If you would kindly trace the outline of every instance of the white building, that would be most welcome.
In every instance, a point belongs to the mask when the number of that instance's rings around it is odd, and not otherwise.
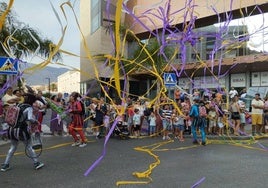
[[[79,92],[80,92],[80,72],[78,71],[72,70],[70,71],[65,72],[67,73],[61,74],[61,75],[57,77],[58,87],[58,92],[64,93]]]

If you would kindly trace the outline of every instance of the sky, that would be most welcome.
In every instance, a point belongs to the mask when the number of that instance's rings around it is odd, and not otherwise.
[[[246,25],[248,29],[248,32],[250,36],[249,40],[247,43],[248,47],[253,50],[260,51],[258,52],[263,52],[267,53],[268,51],[268,34],[267,36],[268,30],[268,13],[264,13],[262,14],[256,15],[239,19],[231,20],[231,23],[230,21],[229,26]],[[224,23],[221,23],[217,24],[213,24],[218,27],[224,25]]]
[[[42,37],[50,40],[57,44],[62,36],[62,31],[60,23],[61,21],[64,28],[67,24],[67,29],[61,49],[78,55],[80,54],[80,34],[77,25],[75,21],[75,17],[70,7],[65,5],[63,8],[66,13],[67,20],[63,17],[63,12],[60,7],[62,3],[67,2],[67,0],[14,0],[12,8],[16,15],[18,20],[35,29],[40,33]],[[80,62],[79,58],[69,55],[63,53],[63,59],[61,63],[71,67],[79,68],[79,64]],[[75,11],[76,16],[79,20],[79,0],[70,0],[71,3]],[[35,57],[31,57],[24,60],[30,63],[34,63],[36,64],[42,62],[42,59],[36,56]],[[52,6],[54,7],[55,11],[58,15],[60,22],[58,20],[56,15],[53,10]],[[7,0],[3,0],[8,4],[10,2]]]

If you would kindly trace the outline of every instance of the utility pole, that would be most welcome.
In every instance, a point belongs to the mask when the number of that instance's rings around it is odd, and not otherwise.
[[[48,92],[50,98],[50,78],[49,77],[45,79],[49,80],[48,81]]]

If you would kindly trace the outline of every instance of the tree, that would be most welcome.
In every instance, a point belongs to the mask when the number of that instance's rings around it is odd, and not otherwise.
[[[56,92],[57,90],[57,84],[55,83],[53,83],[50,85],[52,92]]]
[[[161,44],[157,38],[151,38],[145,43],[140,43],[140,44],[134,51],[133,56],[133,60],[142,67],[150,68],[154,66],[155,66],[156,70],[156,72],[160,75],[162,75],[164,69],[171,60],[175,53],[175,49],[174,46],[164,45]]]
[[[21,59],[37,53],[41,56],[46,58],[49,57],[51,51],[53,51],[54,46],[55,46],[51,40],[41,38],[40,33],[36,30],[27,25],[22,22],[18,21],[11,9],[8,13],[2,27],[0,31],[0,43],[1,41],[0,50],[0,56],[8,57],[12,56],[14,58]],[[7,4],[3,2],[0,2],[0,17],[7,11]],[[57,61],[62,59],[61,55],[58,51],[52,58],[52,59]],[[22,80],[18,78],[18,87],[20,88],[22,85]],[[3,84],[7,80],[6,75],[4,75],[4,80]]]
[[[148,74],[153,75],[153,76],[157,80],[153,83],[157,85],[157,89],[156,93],[161,93],[166,91],[164,84],[163,86],[162,76],[164,71],[168,66],[174,58],[176,53],[176,49],[174,45],[170,45],[167,43],[164,44],[160,42],[159,38],[151,38],[146,41],[145,43],[139,42],[139,46],[134,50],[133,55],[132,62],[135,62],[135,66],[130,73],[133,74],[140,72],[143,72],[144,74]]]
[[[10,56],[2,46],[8,45],[10,49],[9,50],[13,52],[15,57],[18,58],[29,57],[27,56],[31,55],[39,48],[38,54],[44,57],[48,57],[50,52],[54,45],[52,41],[48,39],[42,39],[39,32],[27,25],[22,22],[18,21],[12,10],[8,14],[6,18],[1,31],[0,32],[0,41],[2,45],[0,47],[0,56]],[[1,1],[0,6],[0,15],[2,15],[7,8],[7,4]],[[52,60],[61,60],[61,53],[56,53]]]

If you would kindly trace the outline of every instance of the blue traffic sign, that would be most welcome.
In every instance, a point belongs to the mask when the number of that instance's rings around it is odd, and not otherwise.
[[[164,73],[164,84],[167,86],[175,86],[177,83],[177,78],[175,73]]]
[[[0,57],[0,74],[7,74],[5,75],[13,74],[17,74],[18,72],[18,61],[12,58],[4,57]]]

